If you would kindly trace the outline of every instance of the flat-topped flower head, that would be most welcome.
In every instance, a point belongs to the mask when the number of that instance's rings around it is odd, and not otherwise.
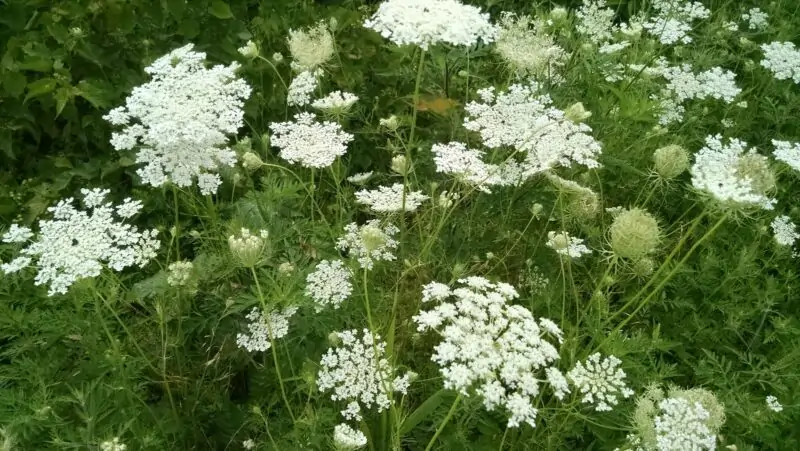
[[[465,144],[458,142],[452,142],[445,144],[433,144],[432,149],[437,172],[452,175],[466,184],[474,186],[482,192],[490,193],[490,186],[506,186],[516,183],[516,180],[507,178],[505,173],[500,165],[487,163],[483,161],[484,152],[468,148]]]
[[[84,210],[75,209],[72,198],[63,199],[47,210],[52,213],[52,219],[39,220],[37,234],[30,229],[13,224],[3,237],[5,243],[28,243],[11,262],[3,264],[0,268],[6,274],[17,272],[32,265],[38,269],[35,285],[49,284],[48,296],[67,293],[70,286],[80,279],[97,277],[105,266],[117,272],[131,266],[142,267],[154,257],[160,244],[156,238],[157,230],[141,231],[124,221],[141,210],[142,204],[129,198],[117,206],[105,199],[110,190],[92,189],[82,189]]]
[[[311,106],[316,109],[329,114],[338,115],[347,113],[358,100],[358,97],[352,93],[339,91],[338,90],[332,92],[326,96],[311,103]]]
[[[358,261],[361,267],[365,269],[373,269],[375,261],[392,261],[396,259],[394,252],[398,244],[394,237],[400,230],[392,224],[381,225],[381,221],[372,219],[360,227],[355,223],[351,223],[345,226],[345,235],[337,241],[336,248],[347,253]]]
[[[600,167],[597,159],[601,152],[601,145],[589,134],[593,129],[584,123],[576,123],[566,118],[564,112],[551,106],[552,102],[549,96],[539,93],[539,85],[535,83],[527,85],[515,84],[510,86],[506,92],[497,93],[494,87],[482,89],[477,92],[482,101],[473,101],[465,106],[467,114],[464,120],[464,126],[469,130],[479,133],[485,146],[491,149],[508,148],[519,152],[525,158],[520,164],[523,177],[528,177],[559,166],[569,167],[576,163],[591,168]]]
[[[313,93],[317,88],[319,81],[323,74],[321,69],[303,71],[292,79],[287,91],[287,105],[292,106],[305,106],[311,102]]]
[[[228,137],[236,133],[243,124],[243,104],[252,91],[245,81],[237,77],[238,62],[227,66],[217,65],[207,69],[205,62],[205,53],[192,51],[193,45],[189,44],[158,59],[144,70],[152,77],[151,81],[135,88],[125,101],[125,105],[111,110],[104,118],[113,125],[124,126],[123,130],[112,134],[111,145],[118,150],[137,150],[136,162],[146,165],[136,171],[143,182],[156,187],[170,181],[181,187],[190,187],[196,179],[203,195],[215,193],[221,181],[216,173],[220,167],[234,165],[237,159],[235,152],[228,147]]]
[[[788,165],[796,171],[800,172],[800,143],[795,143],[786,141],[772,140],[772,143],[775,148],[773,154],[776,159]]]
[[[324,21],[320,21],[316,26],[301,30],[289,30],[289,35],[287,38],[287,42],[292,58],[291,67],[297,71],[301,72],[315,69],[323,65],[332,58],[335,53],[334,42],[333,37]]]
[[[229,248],[233,256],[239,264],[245,267],[254,267],[260,262],[266,250],[268,234],[268,230],[260,230],[257,234],[252,232],[246,228],[241,228],[238,234],[230,235],[228,239]]]
[[[362,431],[353,428],[347,424],[342,423],[335,426],[333,439],[337,451],[352,451],[366,446],[368,442],[366,437]]]
[[[476,7],[463,4],[456,0],[387,0],[380,4],[375,14],[364,22],[364,26],[379,33],[385,38],[397,45],[415,45],[426,50],[432,45],[444,43],[456,46],[472,46],[479,42],[490,43],[496,38],[497,30],[489,20],[489,15]]]
[[[800,50],[798,50],[793,42],[773,42],[768,44],[764,44],[760,47],[764,53],[764,57],[761,62],[762,66],[771,72],[776,79],[781,80],[791,79],[796,83],[800,83]]]
[[[775,240],[780,246],[793,246],[796,241],[800,238],[800,233],[798,233],[796,225],[792,222],[790,217],[786,215],[779,215],[771,222],[771,227],[773,231]]]
[[[756,207],[769,210],[773,209],[776,200],[768,196],[775,186],[775,178],[765,157],[748,148],[746,143],[737,139],[732,139],[725,145],[720,135],[706,137],[706,145],[695,156],[695,162],[690,171],[694,187],[709,194],[725,206]]]
[[[579,258],[584,255],[589,254],[593,252],[584,244],[584,240],[576,237],[571,236],[568,232],[564,231],[561,232],[551,231],[548,234],[548,240],[546,245],[554,250],[560,255],[572,258]]]
[[[663,44],[670,45],[678,43],[689,44],[694,40],[689,34],[692,30],[692,22],[696,20],[705,19],[712,13],[699,2],[679,0],[656,0],[651,3],[655,13],[642,27],[658,39]]]
[[[309,274],[306,279],[305,295],[310,297],[315,301],[317,313],[328,306],[337,309],[352,293],[353,288],[351,280],[352,276],[352,272],[339,260],[332,261],[328,260],[323,260],[317,264],[315,271]]]
[[[271,311],[266,314],[259,308],[254,308],[245,318],[250,321],[247,327],[247,332],[237,334],[236,341],[238,346],[245,349],[250,352],[259,352],[268,350],[272,345],[272,341],[283,337],[288,334],[289,326],[289,320],[297,311],[297,307],[292,306],[279,310]]]
[[[273,134],[270,141],[272,145],[280,149],[279,156],[290,163],[297,163],[304,167],[311,168],[327,168],[339,157],[347,153],[347,146],[354,138],[352,134],[343,131],[338,123],[332,122],[318,122],[313,113],[303,112],[295,115],[293,122],[272,123],[269,127]]]
[[[428,196],[419,191],[404,191],[405,186],[399,182],[390,186],[382,186],[372,190],[361,190],[355,193],[356,201],[358,203],[367,205],[374,212],[380,213],[409,212],[415,212],[421,204],[430,198]]]
[[[547,339],[561,343],[563,333],[553,322],[545,319],[536,320],[528,309],[509,303],[519,296],[514,287],[505,283],[495,283],[481,277],[467,277],[458,281],[459,286],[452,289],[446,285],[434,282],[423,287],[423,299],[425,305],[436,304],[412,317],[420,332],[435,330],[442,339],[434,348],[432,359],[439,366],[445,388],[454,390],[466,396],[478,395],[487,411],[502,409],[508,414],[508,427],[517,427],[524,422],[534,427],[537,410],[533,403],[540,392],[542,382],[546,380],[558,398],[569,391],[563,376],[553,365],[559,358],[558,348]]]
[[[393,392],[406,393],[410,382],[408,375],[398,376],[385,356],[386,343],[367,329],[362,331],[350,330],[333,333],[334,337],[338,343],[329,349],[321,359],[317,382],[320,392],[332,392],[331,399],[348,403],[342,414],[345,419],[358,421],[362,419],[362,410],[375,408],[379,414],[390,407],[392,403],[391,397]]]
[[[603,357],[597,352],[588,357],[585,362],[577,362],[574,368],[567,373],[567,378],[575,385],[582,395],[582,402],[592,404],[597,411],[610,411],[618,402],[618,397],[627,398],[635,393],[625,384],[626,373],[620,368],[622,362],[614,356]]]
[[[559,71],[566,62],[568,55],[562,47],[556,44],[554,38],[543,30],[542,24],[533,20],[530,16],[524,15],[518,16],[509,12],[504,12],[500,19],[497,38],[494,49],[513,72],[520,75],[529,75],[539,79],[548,78],[560,80]]]

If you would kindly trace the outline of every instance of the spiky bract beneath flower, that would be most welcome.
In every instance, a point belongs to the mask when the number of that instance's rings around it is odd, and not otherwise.
[[[504,12],[500,19],[498,35],[494,48],[511,70],[520,75],[530,75],[538,79],[557,77],[560,69],[566,61],[567,55],[563,48],[556,44],[552,36],[541,30],[542,26],[527,15],[517,16],[512,13]]]
[[[637,260],[654,252],[659,244],[661,232],[656,219],[649,213],[642,209],[635,208],[618,213],[615,218],[609,230],[609,235],[611,247],[615,254],[623,258]]]

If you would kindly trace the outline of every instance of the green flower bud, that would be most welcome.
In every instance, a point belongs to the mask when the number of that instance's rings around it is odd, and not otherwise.
[[[650,258],[645,257],[637,260],[631,265],[631,269],[634,275],[639,278],[646,278],[652,275],[655,269],[655,265],[654,261]]]
[[[671,179],[676,177],[688,169],[690,164],[688,151],[679,145],[669,145],[660,148],[655,151],[653,155],[654,167],[656,173],[664,179]]]
[[[610,242],[612,249],[619,257],[638,260],[654,251],[660,242],[660,229],[655,218],[645,210],[634,208],[620,213],[614,220],[610,228]]]
[[[579,102],[572,105],[565,110],[565,117],[573,122],[580,123],[584,121],[589,118],[592,114],[591,112],[586,110],[584,106],[581,102]]]

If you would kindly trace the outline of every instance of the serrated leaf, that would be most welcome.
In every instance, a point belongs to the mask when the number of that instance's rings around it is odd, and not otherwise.
[[[79,96],[86,100],[98,109],[104,109],[111,105],[108,99],[108,91],[101,87],[97,83],[87,80],[82,80],[74,87],[74,94]]]
[[[24,100],[25,103],[32,98],[46,94],[52,92],[57,86],[57,80],[50,78],[43,78],[28,84],[27,89],[28,92]]]
[[[210,3],[209,9],[209,13],[213,16],[220,19],[230,19],[234,17],[229,5],[225,2],[220,0],[215,0]]]
[[[3,77],[3,86],[7,93],[12,97],[18,97],[24,93],[27,83],[27,79],[25,75],[21,73],[17,72],[7,72]]]
[[[73,95],[72,89],[68,87],[60,87],[56,92],[54,96],[56,101],[56,118],[60,115],[66,105],[71,99]]]

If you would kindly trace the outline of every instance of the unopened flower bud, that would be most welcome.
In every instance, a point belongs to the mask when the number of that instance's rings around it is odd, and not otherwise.
[[[252,152],[246,152],[242,157],[242,166],[246,169],[250,171],[254,171],[258,169],[265,164],[258,155]]]
[[[656,220],[651,214],[642,209],[635,208],[625,211],[616,216],[610,228],[610,242],[612,250],[620,257],[634,260],[638,260],[655,251],[660,241],[660,229]]]
[[[260,52],[258,47],[256,43],[251,40],[248,40],[245,46],[239,48],[238,51],[241,54],[246,58],[250,59],[254,59],[258,57]]]
[[[689,155],[686,149],[678,145],[669,145],[660,148],[655,151],[653,155],[654,169],[658,175],[665,179],[671,179],[676,177],[688,169],[689,165]]]
[[[269,233],[265,230],[261,230],[259,235],[254,235],[249,229],[242,228],[238,237],[234,235],[230,235],[228,239],[229,248],[234,258],[244,267],[254,267],[260,262],[266,248],[266,240]]]
[[[584,121],[589,118],[592,114],[591,112],[586,110],[584,106],[580,101],[568,107],[565,111],[565,117],[575,123],[580,123]]]
[[[398,155],[393,157],[391,161],[391,170],[396,173],[402,175],[406,176],[409,170],[409,165],[408,161],[404,155]]]
[[[384,127],[392,131],[396,131],[399,126],[399,118],[395,115],[393,115],[388,118],[382,119],[381,118],[379,122],[380,126]]]

